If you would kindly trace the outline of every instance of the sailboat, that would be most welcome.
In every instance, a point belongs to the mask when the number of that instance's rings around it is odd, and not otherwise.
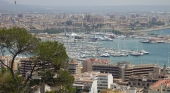
[[[95,29],[94,27],[94,31],[91,36],[90,34],[88,37],[88,41],[91,42],[96,42],[98,38],[96,37],[95,33]]]
[[[141,43],[142,50],[140,52],[144,54],[148,54],[150,53],[144,50],[142,45]]]
[[[130,54],[130,55],[135,56],[140,56],[145,55],[141,52],[138,52],[138,46],[138,42],[136,42],[136,47],[137,49]]]
[[[119,40],[118,42],[118,47],[117,51],[116,51],[110,55],[114,57],[115,57],[128,56],[128,54],[122,51],[120,51],[119,44]]]

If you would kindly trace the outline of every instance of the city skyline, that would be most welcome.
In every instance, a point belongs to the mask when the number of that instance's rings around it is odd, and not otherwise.
[[[150,1],[146,0],[125,0],[127,1],[123,0],[49,0],[51,1],[43,0],[16,0],[16,2],[18,4],[27,5],[31,5],[46,6],[110,6],[125,5],[170,5],[170,0],[148,0]],[[15,1],[15,0],[14,1],[12,0],[3,0],[11,3],[14,3]]]

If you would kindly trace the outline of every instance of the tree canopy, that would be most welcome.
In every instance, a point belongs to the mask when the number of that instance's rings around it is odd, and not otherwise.
[[[47,84],[51,86],[59,88],[54,92],[63,91],[66,91],[63,93],[74,93],[75,89],[71,87],[74,81],[74,77],[71,74],[67,72],[67,68],[68,58],[64,45],[56,41],[52,42],[51,41],[41,42],[41,40],[35,36],[29,33],[24,29],[23,28],[13,27],[15,28],[5,29],[5,28],[0,30],[0,47],[1,55],[4,56],[6,52],[12,56],[12,60],[10,61],[10,65],[5,64],[4,60],[0,60],[1,64],[5,65],[5,69],[0,69],[1,70],[0,75],[0,86],[2,92],[13,93],[27,93],[31,92],[35,88],[44,84]],[[31,69],[27,76],[26,77],[20,76],[22,75],[18,73],[21,71],[14,71],[13,69],[15,60],[18,55],[27,55],[31,56],[29,60],[30,60],[31,65]],[[36,76],[40,78],[38,79],[34,79],[31,77]]]

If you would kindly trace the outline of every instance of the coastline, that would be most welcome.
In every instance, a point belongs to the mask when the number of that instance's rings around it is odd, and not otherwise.
[[[170,29],[170,26],[166,26],[168,27],[163,27],[151,28],[144,30],[140,30],[140,32],[146,32],[155,31],[159,30]]]
[[[155,31],[159,30],[170,29],[170,26],[165,26],[167,27],[163,26],[165,27],[159,26],[157,27],[155,27],[142,30],[132,30],[120,31],[123,32],[132,32],[136,33],[145,32]]]

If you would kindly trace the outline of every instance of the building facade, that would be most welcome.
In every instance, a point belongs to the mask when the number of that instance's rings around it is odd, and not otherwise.
[[[110,61],[106,59],[101,59],[93,58],[89,58],[91,59],[84,60],[83,63],[83,72],[91,72],[92,70],[92,64],[96,64],[94,63],[101,64],[110,64]]]
[[[118,62],[115,64],[101,64],[93,63],[92,66],[92,71],[98,71],[102,73],[111,73],[115,79],[122,79],[123,82],[127,82],[128,81],[130,76],[137,75],[148,75],[150,73],[160,73],[160,69],[158,65],[154,64],[150,64],[138,65],[133,65],[129,62]]]
[[[46,69],[50,69],[53,70],[54,69],[51,64],[51,62],[38,62],[35,64],[35,62],[31,61],[34,59],[30,58],[21,58],[20,61],[21,66],[20,69],[20,73],[23,74],[21,75],[25,77],[30,73],[34,66],[35,65],[36,65],[34,69],[37,70],[42,71]]]
[[[73,59],[69,61],[68,64],[68,71],[72,74],[81,74],[81,65],[79,61],[75,60],[74,61]]]
[[[96,90],[99,91],[102,89],[106,89],[110,88],[110,84],[114,83],[113,82],[113,78],[112,74],[107,73],[93,72],[85,72],[83,73],[74,75],[75,79],[75,81],[73,85],[78,91],[78,93],[83,92],[91,93],[92,90],[94,93],[96,93]],[[88,82],[88,87],[83,87],[86,86],[86,85]]]
[[[11,66],[12,57],[7,55],[6,56],[0,56],[0,61],[2,61],[3,63],[0,62],[0,68],[4,67],[4,68],[7,68],[5,66],[6,65],[10,67]],[[4,65],[4,64],[6,64]],[[3,64],[4,63],[4,64]]]
[[[97,78],[98,82],[97,80],[98,86],[97,85],[98,89],[98,90],[105,89],[110,89],[110,84],[114,83],[113,82],[113,78],[112,74],[106,73],[99,73],[97,74]]]
[[[143,75],[139,76],[132,76],[129,78],[128,85],[132,87],[134,87],[143,88],[144,92],[147,93],[148,93],[148,90],[149,86],[150,86],[156,82],[160,80],[169,78],[170,76],[169,75],[157,74],[150,74],[147,76],[141,76]]]

